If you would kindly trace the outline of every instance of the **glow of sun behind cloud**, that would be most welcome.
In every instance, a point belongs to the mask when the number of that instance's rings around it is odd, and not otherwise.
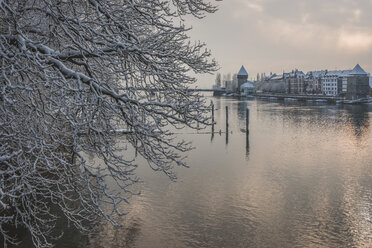
[[[354,33],[352,32],[342,31],[340,34],[339,40],[339,44],[338,44],[340,48],[349,50],[351,52],[363,52],[372,49],[372,33],[368,33],[358,32]]]

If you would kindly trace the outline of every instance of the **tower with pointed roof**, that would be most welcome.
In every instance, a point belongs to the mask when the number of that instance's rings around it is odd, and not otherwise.
[[[349,99],[357,99],[366,98],[370,93],[369,81],[369,77],[368,75],[359,64],[357,64],[347,77],[347,81],[346,88],[344,83],[343,87],[343,91],[347,92],[346,93],[346,98]]]
[[[244,67],[245,66],[242,66],[238,73],[237,77],[238,79],[238,91],[240,91],[240,89],[241,85],[242,85],[248,81],[248,74]]]

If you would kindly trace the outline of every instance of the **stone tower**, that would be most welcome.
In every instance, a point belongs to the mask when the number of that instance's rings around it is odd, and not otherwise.
[[[359,64],[357,64],[353,70],[352,70],[347,78],[347,88],[346,95],[347,99],[357,99],[364,98],[368,97],[370,92],[369,81],[369,77],[367,73],[361,68]]]
[[[238,92],[240,92],[240,86],[248,81],[248,74],[243,65],[238,73],[237,77],[238,79]]]

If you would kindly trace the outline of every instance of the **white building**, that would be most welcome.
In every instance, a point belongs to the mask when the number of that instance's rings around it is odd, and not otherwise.
[[[254,94],[256,92],[255,87],[252,82],[249,81],[245,83],[240,86],[240,95],[243,96],[248,96]]]
[[[347,86],[347,78],[349,74],[350,74],[352,70],[336,70],[334,71],[327,71],[327,72],[322,78],[322,92],[326,95],[331,96],[335,96],[339,94],[341,92],[346,91],[346,88],[343,88]]]

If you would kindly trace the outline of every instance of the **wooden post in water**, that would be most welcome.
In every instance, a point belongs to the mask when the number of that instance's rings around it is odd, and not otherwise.
[[[229,121],[228,118],[228,106],[226,106],[226,130],[228,130],[228,124],[229,126],[228,121]]]
[[[212,133],[211,140],[213,140],[214,136],[214,124],[215,126],[214,117],[214,104],[212,100],[211,99],[211,103],[212,115]]]
[[[249,108],[247,108],[245,116],[246,119],[245,122],[246,127],[245,125],[246,131],[245,136],[246,140],[245,147],[245,154],[248,159],[249,153]]]
[[[250,147],[249,142],[249,111],[250,113],[249,108],[247,108],[246,111],[246,155],[248,158],[249,152],[249,148],[250,150],[249,145]]]
[[[249,133],[249,108],[247,108],[246,111],[246,131],[248,135]]]
[[[228,135],[229,131],[228,116],[228,106],[226,106],[226,146],[228,143]]]
[[[211,101],[212,115],[212,125],[216,124],[214,122],[214,105],[213,101]]]

